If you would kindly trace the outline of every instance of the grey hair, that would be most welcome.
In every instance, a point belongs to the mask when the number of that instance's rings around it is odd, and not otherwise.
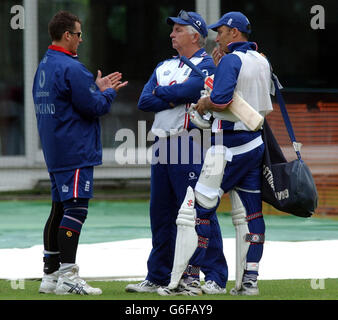
[[[196,32],[199,36],[198,44],[200,48],[204,48],[206,44],[207,37],[204,38],[193,26],[189,25],[185,26],[190,34],[195,34]]]

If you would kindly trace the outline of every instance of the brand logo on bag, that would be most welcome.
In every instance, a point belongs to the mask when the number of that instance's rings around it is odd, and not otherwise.
[[[264,177],[267,181],[273,191],[275,191],[274,181],[273,180],[273,176],[272,172],[268,166],[264,165],[263,166],[263,175]],[[275,198],[280,201],[281,200],[288,199],[289,197],[289,189],[285,189],[285,190],[274,192]]]
[[[270,168],[265,165],[263,165],[263,176],[267,181],[272,189],[275,191],[275,189],[274,184],[272,170],[271,172]]]
[[[289,191],[290,190],[286,189],[285,190],[277,192],[275,192],[275,195],[276,199],[281,200],[283,200],[289,198]]]

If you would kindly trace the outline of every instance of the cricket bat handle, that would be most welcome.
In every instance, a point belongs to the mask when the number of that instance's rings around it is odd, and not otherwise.
[[[232,103],[227,107],[229,111],[245,124],[250,130],[255,131],[259,130],[262,126],[264,121],[264,117],[262,116],[251,106],[242,98],[238,94],[234,92],[233,99]],[[205,80],[208,76],[205,74],[186,57],[181,55],[181,61],[188,66],[197,73]],[[212,84],[208,84],[207,87],[212,88]],[[210,77],[207,78],[210,80]]]

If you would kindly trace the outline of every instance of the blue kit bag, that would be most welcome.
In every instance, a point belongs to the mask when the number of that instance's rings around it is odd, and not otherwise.
[[[280,147],[273,134],[266,119],[263,126],[263,140],[265,144],[265,152],[263,162],[262,193],[262,200],[280,211],[292,214],[301,217],[310,217],[316,210],[318,203],[318,194],[314,180],[310,170],[301,157],[299,143],[297,143],[293,130],[285,105],[283,98],[279,89],[277,77],[273,74],[273,79],[275,86],[276,95],[291,142],[297,155],[297,159],[289,162],[285,158]]]

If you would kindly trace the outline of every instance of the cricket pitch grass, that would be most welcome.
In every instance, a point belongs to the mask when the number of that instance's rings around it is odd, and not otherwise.
[[[40,282],[39,280],[0,280],[0,300],[188,300],[192,301],[205,300],[338,300],[338,279],[299,279],[295,280],[259,280],[260,295],[256,296],[233,296],[229,294],[230,289],[234,287],[234,281],[229,281],[227,285],[227,293],[220,295],[208,295],[204,294],[201,296],[160,296],[156,293],[127,293],[125,290],[126,285],[132,282],[122,281],[87,281],[92,286],[102,288],[103,294],[99,296],[84,296],[74,295],[58,296],[54,294],[42,294],[38,293]]]

